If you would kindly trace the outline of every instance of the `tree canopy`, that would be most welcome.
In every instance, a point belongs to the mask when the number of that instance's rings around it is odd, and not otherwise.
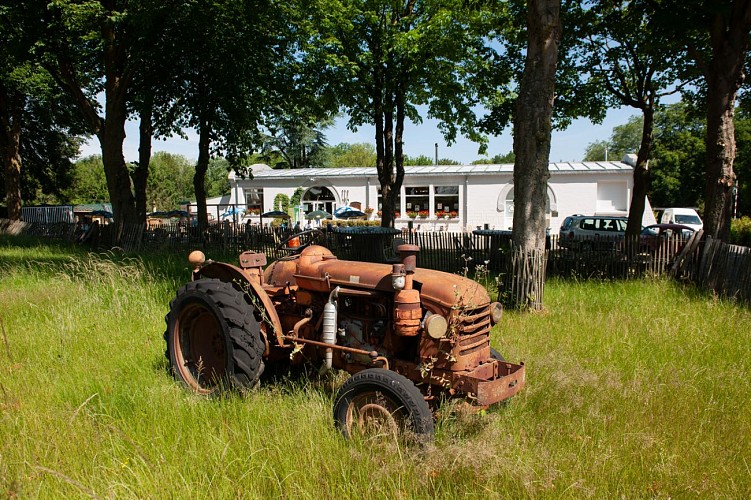
[[[693,103],[683,101],[668,105],[658,111],[655,116],[654,145],[649,166],[652,178],[651,186],[648,195],[653,207],[684,206],[698,208],[701,213],[704,208],[706,149],[705,143],[706,122]],[[738,195],[735,215],[749,215],[751,211],[751,160],[751,119],[743,107],[738,107],[735,122],[735,136],[738,152],[735,164],[738,178]],[[604,144],[610,148],[610,160],[619,160],[623,153],[633,153],[636,149],[641,133],[642,116],[631,116],[625,124],[614,127],[610,138],[606,141],[597,141],[589,144],[586,149],[585,161],[604,161]]]
[[[427,116],[440,119],[440,128],[450,144],[461,133],[480,143],[485,141],[478,128],[474,108],[481,101],[473,79],[495,55],[495,51],[486,43],[487,11],[466,8],[463,3],[449,0],[411,0],[404,3],[376,0],[340,0],[314,3],[313,14],[314,35],[308,48],[306,61],[310,73],[322,79],[323,87],[337,97],[337,104],[349,114],[349,126],[354,129],[364,124],[372,124],[375,128],[376,165],[383,199],[382,222],[384,226],[393,225],[396,198],[404,178],[403,138],[405,119],[419,124],[422,118],[417,107],[425,106]]]
[[[150,173],[146,192],[148,211],[166,211],[178,209],[183,201],[194,199],[193,186],[194,163],[184,156],[163,152],[156,152],[149,165]],[[95,155],[75,161],[70,186],[66,188],[58,199],[59,202],[78,204],[108,201],[108,196],[101,156]],[[210,162],[207,177],[207,196],[212,197],[229,193],[230,187],[227,176],[229,164],[224,158],[216,158]]]
[[[541,4],[524,0],[492,3],[449,0],[292,0],[208,0],[54,0],[50,2],[17,1],[0,5],[0,140],[10,215],[20,212],[19,199],[65,198],[68,183],[78,181],[70,166],[83,130],[99,139],[104,177],[117,224],[142,221],[148,199],[157,197],[148,178],[161,170],[151,168],[151,139],[195,129],[200,134],[192,188],[199,205],[205,207],[212,158],[221,157],[240,174],[260,152],[273,167],[376,166],[384,203],[382,223],[392,225],[397,196],[408,164],[432,164],[436,159],[421,155],[411,158],[404,154],[405,120],[419,124],[424,117],[435,118],[449,145],[462,134],[486,148],[487,138],[516,123],[515,142],[524,117],[539,110],[523,107],[525,71],[542,61],[529,60],[528,14]],[[722,0],[715,2],[620,0],[613,2],[578,2],[566,0],[543,5],[540,16],[560,7],[561,32],[551,40],[557,47],[551,127],[562,128],[581,115],[600,121],[608,107],[626,105],[642,111],[643,119],[625,125],[643,128],[638,142],[615,134],[607,144],[608,156],[618,160],[626,150],[638,153],[632,202],[638,202],[646,192],[658,200],[696,200],[701,185],[710,234],[725,235],[735,192],[743,192],[748,169],[737,151],[745,151],[747,113],[734,117],[737,94],[744,82],[751,20],[751,0]],[[349,128],[374,125],[373,145],[326,145],[325,126],[339,111],[347,114]],[[139,160],[126,164],[123,152],[126,119],[140,120]],[[513,155],[498,155],[486,161],[529,165],[543,157],[548,142],[541,135],[534,143],[540,151]],[[679,90],[703,117],[673,108],[662,115],[659,101],[663,94]],[[178,177],[185,175],[182,162],[153,155],[155,161],[168,163]],[[591,144],[587,158],[602,157],[606,144]],[[704,160],[703,175],[683,167]],[[703,152],[696,141],[702,121],[704,138]],[[671,129],[676,119],[690,124],[689,128]],[[547,175],[541,169],[533,174],[535,183]],[[691,183],[691,189],[676,189],[678,181]]]

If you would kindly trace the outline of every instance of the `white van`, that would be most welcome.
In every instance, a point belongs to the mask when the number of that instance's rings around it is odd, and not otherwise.
[[[681,224],[692,228],[697,231],[703,228],[703,223],[697,212],[691,208],[666,208],[662,214],[659,222],[665,224]]]

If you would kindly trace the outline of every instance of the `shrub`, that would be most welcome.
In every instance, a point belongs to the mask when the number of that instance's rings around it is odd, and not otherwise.
[[[290,204],[290,198],[286,194],[280,193],[275,196],[273,206],[275,210],[279,210],[284,212],[288,211]]]
[[[751,247],[751,218],[745,216],[738,219],[731,220],[730,243],[745,246]]]

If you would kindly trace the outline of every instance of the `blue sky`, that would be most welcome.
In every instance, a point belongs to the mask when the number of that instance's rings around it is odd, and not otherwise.
[[[586,146],[591,142],[608,139],[614,127],[626,123],[629,117],[638,114],[638,110],[630,108],[611,109],[602,124],[594,124],[586,119],[575,120],[565,131],[554,131],[551,145],[550,162],[573,162],[582,160]],[[481,157],[477,153],[478,145],[461,137],[451,147],[447,146],[437,126],[437,121],[425,119],[423,123],[418,125],[410,123],[404,126],[405,153],[410,156],[425,155],[433,159],[435,152],[435,143],[438,143],[438,154],[440,158],[449,158],[465,165]],[[374,143],[373,127],[360,127],[356,133],[346,129],[346,117],[338,119],[335,126],[326,131],[327,140],[330,145],[361,142]],[[182,155],[193,161],[197,158],[198,138],[194,131],[189,131],[187,140],[172,138],[165,140],[154,140],[152,146],[153,152],[162,151]],[[127,136],[124,147],[125,161],[135,161],[138,157],[138,122],[128,122],[126,129]],[[513,149],[512,137],[509,129],[501,136],[489,138],[488,156],[507,153]],[[82,156],[101,154],[98,141],[93,137],[82,149]]]

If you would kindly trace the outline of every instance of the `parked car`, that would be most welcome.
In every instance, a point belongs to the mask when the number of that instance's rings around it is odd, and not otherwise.
[[[658,222],[664,224],[678,224],[688,226],[697,231],[703,228],[703,223],[696,210],[689,208],[665,208],[659,218]]]
[[[628,217],[614,216],[596,216],[576,214],[565,218],[560,229],[559,238],[559,245],[563,248],[586,251],[591,250],[609,250],[616,247],[619,242],[624,239]]]
[[[677,246],[674,250],[678,252],[682,249],[685,244],[695,231],[695,229],[686,225],[678,224],[666,224],[660,223],[648,226],[643,229],[640,235],[640,250],[644,252],[655,252],[666,240],[675,239],[677,242]]]

